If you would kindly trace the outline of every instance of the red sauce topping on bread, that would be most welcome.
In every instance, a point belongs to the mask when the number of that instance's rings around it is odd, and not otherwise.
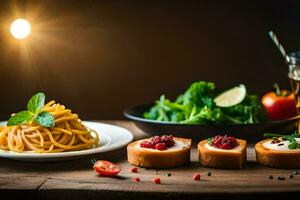
[[[226,136],[218,135],[212,138],[211,139],[210,145],[216,147],[216,148],[225,149],[232,149],[236,147],[237,145],[238,147],[238,143],[235,137],[224,135]]]
[[[144,148],[148,148],[160,150],[166,150],[166,149],[174,146],[175,142],[172,135],[165,135],[161,136],[154,136],[149,139],[150,140],[145,140],[139,145]]]

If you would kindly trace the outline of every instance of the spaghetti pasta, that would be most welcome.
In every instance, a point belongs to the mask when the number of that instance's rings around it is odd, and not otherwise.
[[[59,104],[54,101],[51,101],[43,107],[43,110],[53,115],[55,120],[55,126],[52,128],[47,128],[33,122],[19,125],[0,127],[0,149],[18,152],[31,151],[39,153],[46,153],[70,151],[74,151],[88,149],[92,148],[98,145],[100,140],[97,133],[93,130],[88,128],[82,124],[77,114],[72,113],[71,109],[66,109],[64,105]]]

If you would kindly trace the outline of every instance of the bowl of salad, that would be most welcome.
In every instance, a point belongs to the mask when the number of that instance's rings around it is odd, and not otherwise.
[[[168,99],[165,95],[161,95],[159,99],[153,103],[135,106],[129,108],[124,111],[124,115],[129,119],[133,120],[138,127],[150,135],[169,134],[180,136],[195,138],[205,138],[219,134],[226,134],[254,141],[263,138],[263,133],[268,132],[277,133],[275,132],[288,133],[295,130],[296,124],[300,116],[292,116],[286,119],[274,120],[269,120],[265,107],[258,96],[248,93],[245,85],[241,84],[237,86],[219,93],[216,90],[215,84],[211,82],[201,81],[192,84],[185,92],[181,94],[174,100]]]

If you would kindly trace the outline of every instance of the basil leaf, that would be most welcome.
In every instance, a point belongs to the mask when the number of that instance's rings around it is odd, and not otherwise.
[[[45,94],[40,92],[31,97],[29,101],[28,102],[27,107],[28,111],[29,111],[34,114],[35,114],[40,111],[42,111],[40,110],[44,107],[45,101]]]
[[[42,112],[38,114],[35,120],[37,123],[45,127],[51,128],[55,126],[55,120],[53,115],[47,112]]]
[[[15,114],[16,115],[11,116],[7,123],[7,126],[12,126],[26,123],[32,120],[33,116],[29,111],[22,111]]]
[[[298,149],[300,148],[300,144],[298,144],[295,138],[298,138],[299,136],[297,132],[294,133],[290,135],[284,136],[283,139],[284,141],[288,141],[289,143],[288,148],[291,149]]]
[[[295,140],[290,140],[290,142],[288,146],[289,149],[297,149],[298,145],[297,141],[294,139]]]

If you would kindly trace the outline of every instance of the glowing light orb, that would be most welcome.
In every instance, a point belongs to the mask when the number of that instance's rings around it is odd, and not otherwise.
[[[31,31],[31,26],[29,22],[27,20],[19,18],[12,22],[11,26],[10,27],[10,31],[13,37],[20,40],[27,38],[30,35]]]

